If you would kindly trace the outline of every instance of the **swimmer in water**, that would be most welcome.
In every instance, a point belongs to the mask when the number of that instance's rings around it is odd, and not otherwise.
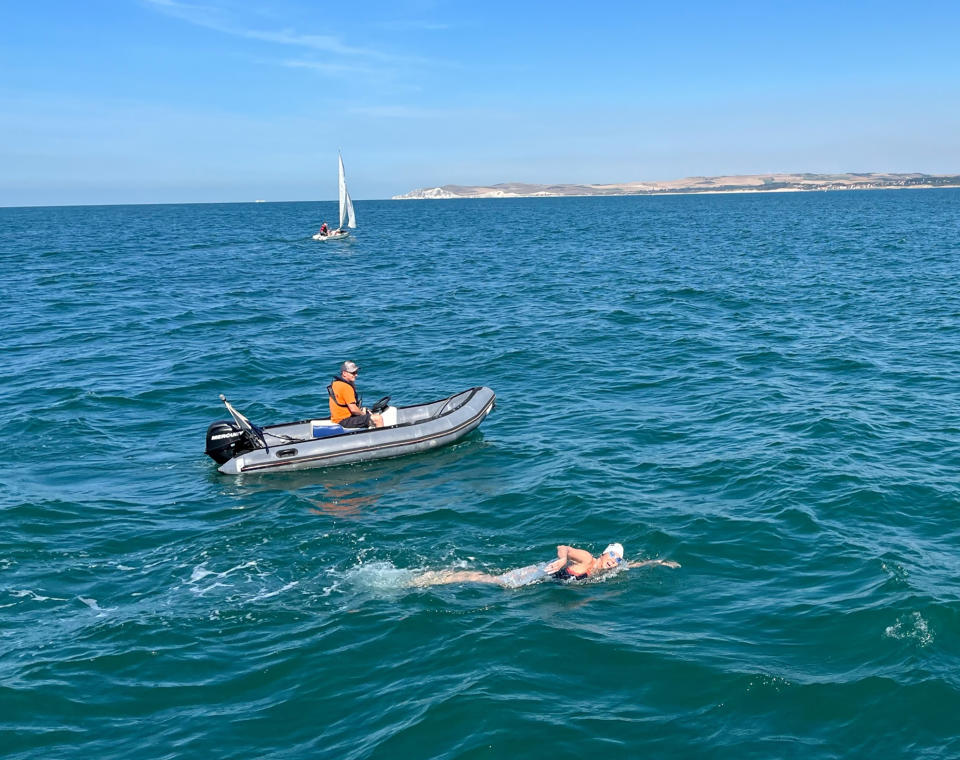
[[[521,568],[499,575],[493,575],[477,571],[429,571],[412,580],[410,585],[421,587],[454,583],[486,583],[509,587],[517,587],[548,578],[559,580],[583,580],[620,568],[633,568],[656,565],[677,568],[681,565],[674,561],[657,559],[624,563],[624,547],[618,543],[612,543],[596,559],[587,551],[564,545],[557,546],[557,559],[550,562]]]

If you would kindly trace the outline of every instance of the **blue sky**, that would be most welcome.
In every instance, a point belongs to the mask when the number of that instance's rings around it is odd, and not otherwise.
[[[952,2],[617,2],[409,0],[326,3],[303,0],[38,0],[4,3],[0,19],[0,205],[330,199],[336,196],[336,151],[342,148],[352,194],[356,199],[388,197],[417,187],[513,181],[591,183],[673,179],[685,176],[779,172],[878,171],[960,173],[960,4]]]

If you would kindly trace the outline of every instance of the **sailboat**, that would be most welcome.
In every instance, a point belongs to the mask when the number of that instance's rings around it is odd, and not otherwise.
[[[324,240],[349,237],[349,233],[344,228],[356,229],[356,223],[353,205],[347,189],[342,156],[338,152],[339,170],[339,225],[337,230],[326,230],[326,222],[320,231],[312,236],[314,240]]]

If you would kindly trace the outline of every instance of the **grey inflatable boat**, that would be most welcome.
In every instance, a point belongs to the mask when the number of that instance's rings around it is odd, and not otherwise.
[[[354,430],[332,424],[329,419],[304,420],[261,427],[253,424],[220,395],[233,420],[215,422],[208,427],[206,438],[206,453],[217,462],[220,473],[232,474],[289,471],[361,462],[421,452],[452,443],[475,429],[491,411],[495,402],[495,393],[488,387],[474,387],[437,401],[406,407],[388,406],[389,397],[380,400],[371,410],[383,415],[384,427]]]

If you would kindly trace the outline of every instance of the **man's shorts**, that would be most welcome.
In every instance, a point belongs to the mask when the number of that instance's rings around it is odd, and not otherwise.
[[[340,425],[345,428],[357,429],[362,428],[368,428],[372,426],[371,416],[369,412],[361,415],[352,415],[345,419],[340,421]]]

